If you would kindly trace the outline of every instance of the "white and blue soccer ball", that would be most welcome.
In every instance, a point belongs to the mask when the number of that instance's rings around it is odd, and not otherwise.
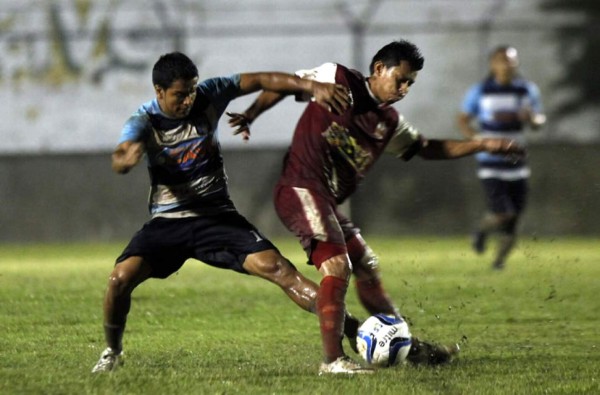
[[[359,327],[357,339],[357,347],[360,355],[368,364],[380,367],[388,367],[404,363],[410,349],[412,337],[408,325],[403,319],[382,314],[377,314],[370,317]]]

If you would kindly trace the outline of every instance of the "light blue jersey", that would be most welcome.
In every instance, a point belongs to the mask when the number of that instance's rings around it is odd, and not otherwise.
[[[482,138],[508,138],[513,139],[525,147],[524,125],[519,116],[522,111],[528,110],[534,113],[542,113],[542,107],[539,90],[535,84],[520,78],[514,80],[508,85],[498,85],[493,78],[489,78],[484,81],[471,87],[467,93],[462,105],[462,112],[476,118],[479,123]],[[498,178],[508,180],[520,179],[529,177],[530,171],[524,160],[515,160],[504,155],[496,155],[484,152],[475,155],[480,166],[478,172],[479,178]]]
[[[123,128],[119,143],[127,141],[144,142],[151,183],[149,202],[149,210],[153,217],[183,217],[212,214],[235,210],[229,196],[217,130],[218,122],[230,101],[240,96],[240,74],[209,79],[198,84],[196,99],[189,114],[185,118],[177,119],[169,118],[162,112],[156,98],[144,104],[128,119]]]

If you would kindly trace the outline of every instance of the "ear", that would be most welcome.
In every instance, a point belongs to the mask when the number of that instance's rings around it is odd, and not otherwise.
[[[161,87],[158,85],[154,85],[155,92],[158,99],[164,99],[165,94],[165,90]]]
[[[378,77],[382,75],[385,70],[386,67],[383,62],[379,61],[377,61],[374,63],[373,70],[373,75],[377,76]]]

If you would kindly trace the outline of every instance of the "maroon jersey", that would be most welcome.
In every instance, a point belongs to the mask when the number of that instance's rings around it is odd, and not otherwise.
[[[399,156],[407,156],[407,149],[414,151],[414,145],[420,141],[418,134],[412,127],[404,122],[393,107],[380,105],[371,94],[365,77],[360,72],[335,64],[329,63],[315,69],[297,72],[299,76],[325,82],[334,82],[345,86],[349,89],[352,100],[351,106],[342,114],[334,114],[313,101],[309,103],[297,124],[291,145],[285,157],[284,168],[278,184],[293,187],[307,188],[330,198],[332,202],[341,203],[353,193],[368,171],[387,148],[393,147],[392,152]],[[395,144],[389,144],[394,138]]]

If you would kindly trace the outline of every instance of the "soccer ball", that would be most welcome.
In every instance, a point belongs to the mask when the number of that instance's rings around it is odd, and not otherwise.
[[[411,335],[407,323],[403,320],[394,316],[390,316],[382,314],[377,314],[370,317],[359,327],[357,339],[357,347],[360,355],[368,364],[380,367],[390,367],[405,362],[407,356],[411,346]]]

